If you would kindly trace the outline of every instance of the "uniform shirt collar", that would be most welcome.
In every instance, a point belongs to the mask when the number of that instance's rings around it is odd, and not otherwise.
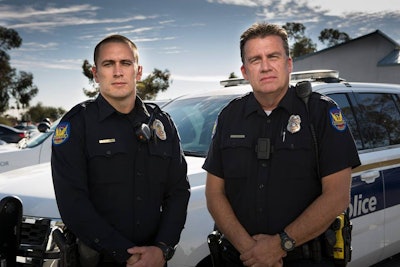
[[[260,114],[265,114],[260,105],[256,99],[253,92],[249,93],[248,103],[245,107],[244,113],[246,117],[248,116],[254,112],[258,112]],[[288,90],[282,99],[279,103],[277,108],[282,108],[288,111],[292,109],[294,96],[295,97],[296,97],[294,88],[290,86]]]
[[[111,115],[115,113],[120,114],[114,107],[109,104],[101,94],[99,94],[97,98],[97,102],[99,110],[99,120],[101,121],[105,119]],[[136,95],[135,105],[134,109],[128,114],[132,115],[137,114],[142,114],[147,117],[151,117],[143,101],[137,96]]]

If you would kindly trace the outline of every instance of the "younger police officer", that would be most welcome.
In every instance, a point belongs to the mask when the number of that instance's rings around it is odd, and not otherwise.
[[[209,210],[215,221],[217,227],[224,235],[226,244],[224,256],[225,266],[327,266],[333,266],[333,259],[324,253],[323,243],[320,238],[337,216],[348,207],[350,195],[351,169],[360,163],[353,139],[339,109],[333,101],[318,94],[313,94],[309,102],[309,114],[304,102],[297,96],[294,88],[289,86],[289,80],[292,69],[292,61],[289,55],[287,35],[283,28],[274,25],[262,23],[253,25],[242,34],[240,43],[242,62],[241,70],[244,78],[250,82],[253,92],[234,100],[223,109],[218,118],[216,129],[204,167],[207,171],[206,197]],[[312,133],[310,127],[311,122],[315,126],[318,143],[318,159],[313,143]]]
[[[77,236],[81,255],[81,266],[164,266],[172,256],[185,222],[187,205],[190,193],[186,174],[187,166],[180,145],[176,129],[170,117],[157,107],[144,103],[136,95],[136,84],[141,78],[142,68],[138,63],[138,53],[135,44],[124,36],[114,35],[103,39],[95,48],[93,74],[100,87],[100,93],[97,99],[79,104],[70,110],[62,119],[57,128],[53,139],[52,158],[52,172],[57,202],[64,224]]]

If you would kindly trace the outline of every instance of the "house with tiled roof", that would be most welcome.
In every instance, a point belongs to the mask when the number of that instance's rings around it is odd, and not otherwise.
[[[400,45],[381,31],[377,30],[371,33],[351,40],[341,44],[293,59],[294,63],[294,67],[293,71],[303,71],[315,69],[330,69],[339,71],[341,77],[348,81],[357,82],[367,82],[390,83],[400,84]]]

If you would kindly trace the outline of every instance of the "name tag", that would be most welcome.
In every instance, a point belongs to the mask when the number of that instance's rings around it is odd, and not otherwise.
[[[113,138],[109,138],[111,139],[105,139],[99,140],[99,143],[102,144],[110,143],[114,143],[117,141]]]
[[[230,135],[230,138],[235,139],[244,139],[245,137],[245,135]]]

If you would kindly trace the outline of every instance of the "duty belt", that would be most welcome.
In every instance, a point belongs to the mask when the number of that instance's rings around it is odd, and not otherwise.
[[[283,258],[286,261],[294,261],[302,259],[314,260],[316,262],[320,262],[323,256],[325,256],[325,250],[322,243],[319,238],[316,238],[298,247],[297,247],[292,251],[287,253],[287,256]]]

